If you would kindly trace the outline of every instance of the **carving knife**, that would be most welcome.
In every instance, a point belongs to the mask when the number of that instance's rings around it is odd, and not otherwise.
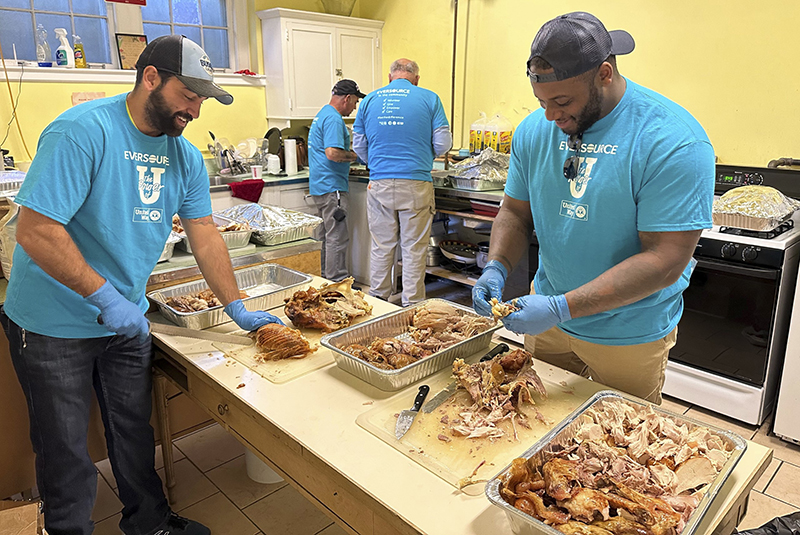
[[[151,332],[156,333],[198,339],[227,343],[246,345],[251,345],[255,342],[250,338],[246,336],[191,329],[179,326],[150,322]]]
[[[422,412],[428,414],[437,408],[457,390],[457,381],[453,381],[439,392],[422,407]],[[482,362],[489,360],[495,357],[497,355],[509,351],[509,346],[504,343],[500,343],[484,355],[480,360]]]
[[[423,385],[419,387],[419,391],[414,401],[414,403],[411,409],[403,410],[400,414],[397,420],[395,430],[395,437],[399,440],[404,436],[411,426],[430,389],[429,385]]]

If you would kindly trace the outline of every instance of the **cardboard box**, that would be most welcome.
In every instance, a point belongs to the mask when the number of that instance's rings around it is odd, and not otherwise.
[[[0,535],[43,535],[44,520],[41,511],[41,502],[15,501],[0,501]]]

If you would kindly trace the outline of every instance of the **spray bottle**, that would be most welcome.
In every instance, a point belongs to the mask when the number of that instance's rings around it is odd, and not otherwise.
[[[74,57],[74,63],[76,68],[87,68],[84,49],[81,38],[77,35],[73,35]]]
[[[38,24],[36,32],[36,49],[37,61],[40,63],[48,63],[52,61],[52,55],[50,47],[47,41],[47,33],[42,24]]]
[[[54,32],[61,44],[56,50],[56,65],[60,67],[74,68],[75,64],[74,56],[74,52],[70,46],[66,36],[66,29],[62,28],[55,28]]]

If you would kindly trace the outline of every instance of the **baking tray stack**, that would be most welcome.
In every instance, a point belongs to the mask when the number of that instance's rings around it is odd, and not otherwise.
[[[307,284],[312,280],[312,276],[275,264],[263,264],[243,269],[234,272],[238,288],[249,296],[242,299],[246,309],[252,311],[269,309],[283,304],[285,298],[290,297],[299,286]],[[198,293],[210,288],[204,279],[153,291],[146,296],[157,305],[162,315],[177,325],[193,329],[204,329],[230,321],[222,306],[218,306],[195,312],[180,312],[167,305],[168,298]]]
[[[541,466],[555,454],[573,444],[576,433],[582,422],[582,415],[598,404],[608,401],[618,401],[639,409],[651,406],[653,411],[661,415],[672,419],[678,426],[686,424],[690,433],[697,427],[704,427],[721,438],[726,448],[731,454],[716,477],[705,489],[705,493],[698,506],[687,521],[680,535],[693,535],[719,492],[746,449],[746,442],[738,435],[688,417],[676,414],[649,403],[618,392],[605,390],[597,393],[583,404],[520,456],[532,460],[537,466]],[[491,503],[501,508],[506,514],[513,533],[517,535],[564,535],[560,531],[517,509],[503,498],[500,492],[503,477],[512,465],[510,464],[486,484],[485,493]]]
[[[263,245],[276,245],[313,237],[314,230],[322,223],[322,218],[313,215],[280,207],[249,203],[231,207],[217,213],[235,221],[248,223],[252,230],[251,241]]]
[[[396,338],[400,340],[410,340],[408,329],[417,310],[427,304],[436,302],[445,303],[453,307],[462,315],[476,315],[471,308],[441,299],[429,299],[419,303],[324,336],[320,343],[331,350],[336,364],[344,370],[378,388],[387,391],[399,390],[449,365],[456,359],[465,357],[487,348],[490,344],[493,333],[503,325],[498,324],[478,334],[407,366],[396,370],[387,370],[381,369],[344,351],[344,348],[352,344],[359,344],[367,346],[377,338]]]

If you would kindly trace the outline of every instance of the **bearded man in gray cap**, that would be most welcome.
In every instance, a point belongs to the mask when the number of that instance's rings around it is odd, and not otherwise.
[[[227,105],[234,98],[214,83],[210,59],[197,44],[178,34],[152,40],[138,59],[135,85],[132,92],[75,106],[55,119],[41,134],[37,152],[16,201],[20,205],[13,268],[0,318],[8,339],[12,360],[27,401],[39,489],[43,499],[45,527],[50,535],[89,535],[94,531],[91,516],[95,500],[97,472],[86,448],[92,389],[96,392],[104,423],[109,456],[124,507],[119,525],[125,535],[208,535],[210,530],[200,524],[174,514],[170,509],[154,466],[154,432],[150,425],[152,349],[144,288],[171,231],[172,215],[178,213],[206,281],[225,307],[225,312],[243,329],[252,330],[279,319],[263,311],[248,312],[242,303],[226,247],[211,216],[209,184],[201,153],[180,135],[188,124],[199,116],[201,104],[210,96]]]
[[[526,68],[534,94],[541,107],[522,121],[513,138],[511,160],[503,205],[494,223],[488,263],[473,290],[473,305],[480,314],[491,315],[491,298],[501,299],[507,273],[517,264],[534,227],[539,243],[539,264],[529,295],[515,299],[519,310],[502,319],[507,329],[525,334],[525,347],[540,359],[659,404],[669,350],[675,343],[683,306],[682,297],[695,263],[692,255],[703,228],[711,228],[715,165],[713,149],[701,125],[684,109],[664,97],[619,75],[616,56],[634,51],[633,37],[621,30],[610,32],[591,14],[576,11],[547,22],[535,36]]]

